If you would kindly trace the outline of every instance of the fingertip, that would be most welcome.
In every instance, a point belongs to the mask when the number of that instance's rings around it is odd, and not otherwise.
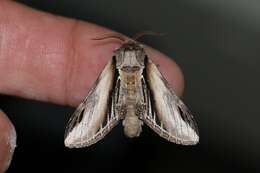
[[[15,129],[13,125],[9,119],[5,114],[4,112],[0,110],[0,173],[4,173],[8,168],[11,162],[12,158],[16,145],[16,133]]]
[[[0,10],[3,16],[8,16],[8,18],[3,18],[0,23],[4,29],[1,33],[5,37],[3,45],[7,45],[0,50],[1,54],[0,73],[0,77],[2,80],[0,84],[0,92],[5,94],[21,96],[27,98],[75,106],[82,100],[92,85],[105,64],[112,55],[115,48],[119,47],[119,44],[109,41],[109,43],[96,41],[92,39],[114,32],[108,29],[90,23],[59,17],[25,7],[11,1],[6,1],[5,5],[1,7],[6,11]],[[179,96],[183,93],[184,83],[182,72],[175,62],[163,54],[153,49],[149,48],[146,50],[152,52],[150,57],[155,63],[160,65],[159,69],[174,89]],[[16,51],[12,50],[14,46]]]

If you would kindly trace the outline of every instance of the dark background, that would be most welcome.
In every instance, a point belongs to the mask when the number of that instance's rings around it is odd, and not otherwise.
[[[102,25],[130,36],[139,31],[150,30],[168,33],[163,37],[146,37],[142,41],[174,58],[181,67],[185,75],[186,86],[184,98],[185,102],[193,111],[199,124],[200,134],[200,142],[197,146],[189,147],[172,144],[162,139],[146,127],[140,137],[134,140],[130,140],[124,137],[121,125],[115,128],[108,136],[98,143],[88,148],[70,150],[63,146],[63,135],[66,122],[74,109],[50,104],[31,101],[5,96],[0,97],[1,108],[7,113],[17,129],[18,137],[17,145],[12,164],[8,172],[12,173],[23,172],[98,172],[102,171],[111,172],[135,172],[139,171],[160,172],[256,172],[259,167],[260,151],[260,129],[259,92],[260,84],[259,77],[260,71],[259,67],[260,45],[260,1],[224,0],[168,0],[160,1],[138,0],[127,1],[117,0],[111,1],[61,0],[57,1],[23,0],[21,2],[35,8],[64,16],[81,19]]]

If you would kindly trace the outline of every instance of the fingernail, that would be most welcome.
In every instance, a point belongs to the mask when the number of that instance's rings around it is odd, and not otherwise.
[[[4,172],[8,169],[11,163],[14,151],[15,151],[16,145],[16,138],[17,138],[15,129],[13,125],[12,125],[11,129],[8,135],[7,136],[6,145],[7,145],[9,149],[9,153],[7,154],[9,155],[6,160],[4,167],[5,168]]]
[[[4,173],[8,168],[10,165],[12,158],[16,145],[16,133],[15,129],[13,125],[6,115],[4,113],[1,109],[0,112],[0,173]]]

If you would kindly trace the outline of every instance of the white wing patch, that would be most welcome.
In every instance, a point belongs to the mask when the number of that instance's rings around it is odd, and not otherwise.
[[[101,139],[118,123],[119,117],[115,114],[114,109],[113,100],[114,98],[112,93],[114,88],[115,74],[116,76],[115,70],[116,70],[114,57],[112,60],[107,64],[97,80],[95,86],[91,89],[89,93],[85,99],[78,107],[72,116],[68,123],[65,135],[65,146],[72,148],[78,148],[91,145],[95,143]]]
[[[148,106],[147,115],[144,115],[143,119],[146,124],[162,137],[170,141],[178,144],[189,145],[193,145],[198,143],[199,139],[197,126],[195,121],[193,117],[188,109],[169,86],[167,82],[163,77],[159,71],[156,66],[152,61],[148,59],[146,66],[146,72],[148,87]]]

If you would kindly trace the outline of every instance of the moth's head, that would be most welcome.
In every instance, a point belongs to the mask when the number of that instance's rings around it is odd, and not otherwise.
[[[143,67],[144,67],[144,62],[146,54],[142,46],[142,45],[135,41],[131,40],[130,40],[123,44],[122,45],[122,46],[115,51],[116,64],[117,68],[119,68],[124,71],[124,69],[130,69],[125,71],[130,71],[134,69],[138,69],[137,70]]]
[[[115,39],[119,41],[120,41],[121,45],[119,48],[114,51],[116,60],[116,64],[117,68],[122,69],[132,69],[136,69],[144,67],[144,62],[146,55],[146,54],[142,45],[138,42],[136,40],[145,35],[162,35],[162,34],[149,31],[146,31],[138,33],[131,39],[119,34],[114,34],[108,35],[98,38],[92,39],[95,40]]]

